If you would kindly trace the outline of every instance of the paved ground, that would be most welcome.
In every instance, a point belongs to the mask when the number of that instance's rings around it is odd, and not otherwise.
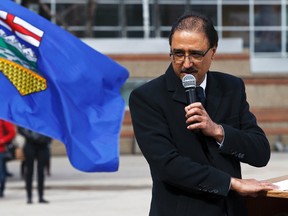
[[[50,204],[39,204],[37,199],[36,188],[34,191],[34,202],[31,206],[26,204],[26,198],[23,181],[20,177],[19,169],[20,165],[20,161],[13,161],[8,164],[8,169],[15,175],[8,179],[7,186],[5,193],[5,198],[0,200],[0,209],[1,215],[10,216],[26,215],[33,216],[39,215],[44,216],[48,215],[59,216],[93,216],[148,216],[151,189],[151,184],[148,167],[145,161],[141,155],[121,155],[119,171],[114,173],[85,173],[75,170],[69,163],[67,157],[53,157],[51,167],[52,175],[46,178],[46,199],[50,201]],[[285,175],[288,175],[288,153],[273,153],[271,160],[268,166],[264,168],[254,168],[247,165],[243,166],[243,176],[246,178],[267,179]]]

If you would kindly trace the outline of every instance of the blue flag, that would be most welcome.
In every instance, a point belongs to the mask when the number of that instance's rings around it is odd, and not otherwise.
[[[125,103],[120,93],[120,89],[125,82],[129,75],[127,70],[106,56],[94,50],[66,31],[31,11],[9,0],[0,0],[0,118],[5,119],[23,127],[30,129],[59,140],[65,144],[67,154],[71,163],[76,169],[87,172],[117,171],[119,162],[119,140],[121,125],[123,119]]]

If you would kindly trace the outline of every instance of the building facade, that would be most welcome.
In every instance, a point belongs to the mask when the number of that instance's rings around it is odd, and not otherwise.
[[[249,48],[252,54],[258,56],[262,56],[287,57],[288,49],[288,18],[287,14],[288,10],[288,0],[176,0],[81,0],[22,0],[22,2],[28,2],[31,9],[40,11],[44,16],[49,18],[58,25],[65,27],[67,30],[79,37],[106,38],[166,38],[169,33],[171,25],[176,18],[185,12],[192,10],[204,13],[211,17],[218,31],[220,38],[242,38],[244,42],[244,47]]]

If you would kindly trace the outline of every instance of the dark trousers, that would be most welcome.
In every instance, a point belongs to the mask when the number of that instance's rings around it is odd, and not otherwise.
[[[44,168],[47,163],[49,159],[49,149],[47,145],[45,145],[37,143],[26,143],[24,147],[25,164],[26,170],[25,174],[25,178],[27,197],[28,199],[32,199],[32,188],[33,182],[34,162],[36,159],[37,163],[37,183],[38,195],[39,199],[43,199],[44,193],[44,183],[45,177],[44,172]]]
[[[6,174],[5,159],[5,153],[0,153],[0,197],[3,197],[4,195],[5,184],[6,178]]]

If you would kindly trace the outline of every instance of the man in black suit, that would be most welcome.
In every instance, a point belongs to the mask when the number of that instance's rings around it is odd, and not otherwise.
[[[247,212],[243,195],[256,196],[259,191],[275,189],[274,185],[253,179],[241,179],[241,173],[240,162],[247,163],[253,166],[260,167],[265,166],[270,158],[270,146],[262,129],[257,125],[255,117],[249,110],[249,105],[246,100],[245,86],[241,79],[224,73],[208,71],[216,52],[218,41],[218,36],[211,20],[203,15],[193,13],[181,16],[172,27],[169,40],[170,46],[171,63],[165,74],[153,80],[134,90],[130,96],[129,103],[135,135],[140,148],[150,167],[153,183],[150,216],[246,216]],[[185,93],[181,80],[187,73],[195,76],[197,86],[203,87],[205,91],[205,106],[198,102],[187,104]]]

